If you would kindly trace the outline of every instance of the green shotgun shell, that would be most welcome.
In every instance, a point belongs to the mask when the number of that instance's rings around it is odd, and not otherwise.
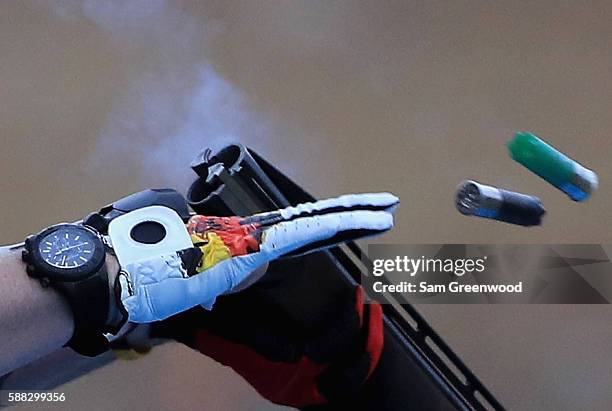
[[[551,184],[567,194],[573,201],[584,201],[598,188],[598,177],[595,173],[565,155],[533,134],[526,132],[518,132],[508,144],[509,151],[512,158]]]

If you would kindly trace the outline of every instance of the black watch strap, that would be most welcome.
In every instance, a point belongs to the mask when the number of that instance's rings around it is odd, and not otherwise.
[[[66,297],[70,305],[74,320],[74,334],[66,345],[80,354],[87,356],[96,356],[108,350],[110,345],[103,333],[113,331],[106,325],[109,309],[110,296],[108,274],[104,263],[99,271],[88,278],[77,282],[55,282],[53,286]]]

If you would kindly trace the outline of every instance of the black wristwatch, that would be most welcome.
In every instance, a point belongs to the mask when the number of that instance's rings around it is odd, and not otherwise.
[[[45,229],[36,235],[30,236],[26,239],[22,259],[26,262],[28,275],[40,280],[43,286],[52,286],[61,292],[68,300],[74,317],[74,333],[67,345],[82,355],[95,356],[107,350],[109,345],[105,333],[117,331],[107,324],[110,298],[109,281],[105,263],[106,247],[101,235],[93,228],[80,224],[58,224]]]

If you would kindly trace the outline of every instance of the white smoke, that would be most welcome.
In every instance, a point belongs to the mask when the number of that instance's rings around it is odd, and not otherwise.
[[[240,142],[265,151],[265,137],[270,133],[262,116],[249,108],[244,93],[217,72],[206,55],[207,44],[223,31],[220,22],[198,20],[179,7],[161,0],[56,0],[40,2],[65,21],[92,24],[113,42],[113,46],[134,62],[134,56],[142,56],[142,61],[138,61],[139,72],[131,75],[130,85],[119,93],[90,160],[90,169],[105,168],[105,175],[116,178],[132,176],[137,172],[143,184],[183,188],[194,176],[188,166],[190,162],[201,149],[207,147],[217,149],[231,142]]]

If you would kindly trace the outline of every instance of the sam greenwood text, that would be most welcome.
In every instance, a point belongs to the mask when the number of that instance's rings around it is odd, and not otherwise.
[[[520,282],[514,284],[460,284],[457,282],[451,282],[448,284],[429,284],[424,281],[417,283],[412,283],[404,281],[397,284],[385,284],[381,282],[375,282],[372,289],[376,292],[387,293],[444,293],[448,292],[453,293],[522,293],[524,285]]]

